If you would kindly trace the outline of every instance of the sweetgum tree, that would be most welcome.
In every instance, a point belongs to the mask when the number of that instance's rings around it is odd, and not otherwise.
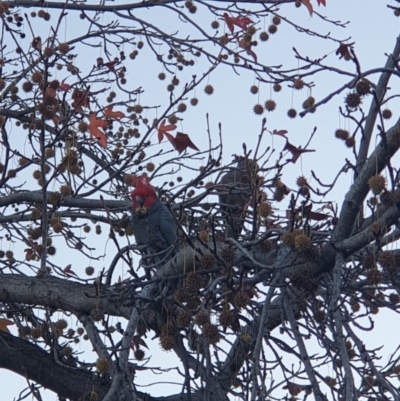
[[[365,70],[353,43],[302,25],[296,19],[305,13],[332,30],[346,25],[320,13],[325,0],[223,2],[154,0],[141,2],[51,2],[38,4],[23,0],[0,3],[1,30],[0,197],[0,367],[23,377],[28,385],[17,398],[34,397],[41,401],[43,388],[54,392],[60,400],[226,400],[231,397],[255,400],[311,398],[318,400],[398,400],[399,353],[395,347],[382,356],[379,343],[366,335],[387,320],[397,322],[400,253],[397,249],[400,194],[396,164],[392,161],[400,145],[400,122],[387,105],[399,96],[388,84],[395,85],[399,75],[400,39],[396,39],[384,65]],[[240,142],[233,160],[224,164],[221,137],[209,123],[200,136],[190,132],[190,120],[202,118],[197,111],[203,102],[210,114],[219,114],[231,92],[217,93],[214,83],[234,71],[226,86],[239,88],[245,76],[255,80],[249,91],[260,100],[239,106],[258,116],[275,111],[277,92],[303,93],[300,104],[288,103],[285,121],[302,116],[313,120],[315,111],[338,113],[331,100],[340,94],[340,127],[321,127],[349,149],[347,158],[339,156],[329,163],[336,176],[327,184],[314,170],[293,178],[284,174],[295,164],[319,153],[312,147],[316,131],[299,146],[282,125],[271,128],[263,118],[259,129]],[[137,177],[145,174],[174,215],[179,232],[173,256],[164,260],[150,255],[134,241],[129,196]],[[323,40],[324,50],[316,59],[293,49],[293,66],[279,66],[271,51],[266,62],[264,49],[284,24],[312,44]],[[353,183],[337,205],[328,198],[346,172]],[[167,380],[180,384],[167,396],[139,386],[144,383],[161,383]],[[314,99],[320,73],[347,80],[331,90],[324,84]],[[385,11],[400,15],[395,2]],[[173,368],[160,360],[177,361]],[[214,97],[219,106],[207,108]]]

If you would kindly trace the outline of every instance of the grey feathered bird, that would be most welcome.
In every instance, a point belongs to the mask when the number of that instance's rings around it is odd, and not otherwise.
[[[220,183],[221,184],[219,198],[220,208],[225,220],[227,237],[238,238],[244,226],[244,220],[245,210],[250,200],[252,194],[251,189],[251,183],[257,168],[257,164],[249,158],[241,158],[238,162],[236,167],[232,167],[229,172],[222,176]]]
[[[172,246],[177,240],[176,223],[168,207],[159,201],[155,189],[150,185],[147,177],[144,176],[136,180],[136,187],[131,193],[133,213],[132,212],[133,230],[134,235],[138,245],[145,245],[147,247],[146,254],[159,253],[157,260],[163,260],[172,250]],[[170,247],[171,249],[164,253],[159,252],[165,250]]]

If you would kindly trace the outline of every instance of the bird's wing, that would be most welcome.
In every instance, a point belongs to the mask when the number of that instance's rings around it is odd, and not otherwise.
[[[157,244],[156,245],[160,248],[166,248],[175,243],[177,238],[175,221],[169,209],[162,203],[158,202],[154,209],[150,212],[148,217],[149,221],[149,225],[152,229],[153,234],[153,238]]]

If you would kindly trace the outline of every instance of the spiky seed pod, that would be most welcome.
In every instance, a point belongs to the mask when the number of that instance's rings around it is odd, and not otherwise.
[[[270,34],[274,34],[276,33],[278,29],[276,25],[272,24],[268,27],[268,31]]]
[[[279,16],[275,15],[272,19],[273,24],[278,25],[281,23],[281,18]]]
[[[400,301],[400,296],[396,293],[391,293],[389,296],[389,300],[391,304],[398,304]]]
[[[70,48],[69,44],[67,43],[60,43],[57,48],[60,52],[60,53],[64,54],[68,53],[68,52]]]
[[[273,90],[276,92],[280,92],[282,88],[282,86],[278,83],[277,83],[273,85]]]
[[[211,344],[215,344],[219,342],[220,338],[219,332],[217,326],[210,323],[208,323],[203,326],[203,334],[205,339]]]
[[[333,387],[337,385],[337,381],[336,379],[329,376],[327,376],[326,375],[325,380],[328,384],[329,386]]]
[[[361,264],[362,264],[365,270],[376,268],[376,261],[374,255],[370,254],[368,255],[367,255],[361,260]]]
[[[75,330],[74,330],[70,328],[69,330],[68,328],[67,335],[68,337],[72,337],[75,333]]]
[[[187,107],[185,103],[180,103],[177,107],[177,111],[182,113],[186,111],[187,109]]]
[[[72,355],[73,351],[72,347],[68,346],[66,346],[65,348],[64,346],[63,353],[66,357],[67,355],[67,357]]]
[[[264,202],[259,205],[259,213],[261,217],[265,218],[271,215],[272,213],[272,207],[270,203],[268,202]]]
[[[233,303],[238,310],[244,308],[248,305],[250,300],[249,296],[245,293],[241,291],[240,291],[234,296]]]
[[[294,118],[297,116],[297,113],[296,109],[292,108],[290,108],[287,113],[288,117],[293,119]]]
[[[70,186],[68,185],[62,185],[60,188],[60,192],[61,196],[70,196],[72,194],[72,190]]]
[[[198,99],[194,97],[194,99],[193,97],[190,101],[190,103],[192,106],[196,106],[198,103]]]
[[[260,249],[262,253],[266,253],[270,252],[273,248],[273,246],[272,242],[267,239],[260,244]]]
[[[269,37],[269,34],[267,32],[263,31],[261,33],[260,31],[259,38],[261,42],[265,42],[268,41]]]
[[[169,336],[162,336],[161,334],[160,339],[160,345],[165,351],[169,351],[173,349],[175,343],[174,338],[175,337]]]
[[[385,188],[386,186],[386,179],[381,175],[379,174],[372,177],[368,180],[368,184],[373,193],[376,195],[380,194]]]
[[[304,81],[300,78],[296,78],[295,80],[294,78],[293,85],[294,89],[299,90],[303,89],[304,87]]]
[[[30,335],[31,335],[33,339],[37,339],[41,337],[42,333],[42,331],[40,327],[36,327],[32,329]]]
[[[212,85],[208,84],[204,89],[204,92],[208,95],[212,95],[214,93],[214,89]]]
[[[50,148],[46,148],[45,152],[45,156],[47,160],[48,159],[52,157],[54,157],[55,153],[54,149]]]
[[[385,234],[386,232],[386,226],[384,223],[380,222],[375,222],[370,225],[369,229],[374,236],[379,237]]]
[[[224,308],[220,314],[219,317],[219,322],[221,326],[225,329],[233,323],[234,319],[234,315],[233,311],[226,308]]]
[[[102,375],[106,375],[109,372],[110,368],[110,362],[108,359],[104,358],[98,358],[96,362],[96,368],[98,372]]]
[[[350,137],[345,140],[345,145],[349,148],[353,148],[355,144],[355,139],[354,137]]]
[[[12,259],[14,255],[12,251],[9,250],[5,252],[5,255],[7,259]]]
[[[174,114],[173,114],[169,116],[168,119],[169,123],[174,125],[175,124],[178,122],[178,119],[176,115]]]
[[[98,309],[95,309],[91,311],[91,316],[94,322],[98,322],[104,319],[104,315],[103,311],[102,311]]]
[[[253,94],[257,94],[259,90],[258,86],[254,85],[253,84],[250,88],[250,92]]]
[[[78,125],[78,130],[83,133],[87,132],[89,127],[87,123],[83,121],[81,121]]]
[[[199,306],[201,302],[198,296],[190,296],[186,303],[186,305],[188,309],[193,311],[196,310]]]
[[[337,129],[335,132],[335,137],[338,139],[343,140],[347,140],[345,139],[349,138],[350,133],[346,130],[342,129]]]
[[[368,284],[371,285],[375,285],[380,283],[381,281],[381,274],[379,270],[375,268],[371,269],[369,269],[366,274],[366,279]]]
[[[381,193],[380,198],[380,202],[385,206],[392,206],[394,203],[394,195],[393,193],[386,190],[385,190]]]
[[[66,320],[64,319],[59,319],[54,325],[54,326],[56,329],[63,330],[67,328],[68,326],[68,324]]]
[[[230,264],[233,262],[235,255],[235,251],[230,247],[229,246],[222,248],[222,249],[220,253],[221,258],[228,264]]]
[[[166,78],[166,74],[162,72],[158,74],[158,78],[161,80],[164,80]]]
[[[77,329],[77,333],[78,335],[82,335],[84,333],[84,329],[82,327],[78,327]]]
[[[202,269],[207,270],[213,269],[215,266],[215,259],[214,255],[210,254],[205,254],[201,257],[200,264]]]
[[[276,108],[276,102],[274,100],[270,99],[265,102],[265,109],[269,112],[271,112],[275,110]]]
[[[190,325],[192,317],[192,314],[187,310],[182,310],[178,315],[176,319],[178,326],[183,327],[187,327]]]
[[[196,293],[197,292],[201,289],[203,285],[203,281],[202,277],[195,272],[190,272],[187,276],[185,281],[187,290],[192,293]]]
[[[253,340],[252,336],[248,333],[247,332],[245,333],[241,336],[241,340],[246,344],[251,344],[251,343]]]
[[[256,33],[256,29],[254,25],[250,25],[247,29],[247,33],[250,35],[254,35]]]
[[[312,243],[310,238],[305,234],[301,234],[296,236],[295,235],[294,243],[296,250],[300,252],[305,252],[309,251],[312,247]]]
[[[370,82],[364,79],[362,79],[358,81],[356,85],[356,91],[360,96],[364,96],[370,93],[370,89],[371,87]]]
[[[32,91],[33,85],[30,81],[25,81],[22,86],[23,91],[27,93]]]
[[[136,360],[141,361],[144,359],[145,353],[142,349],[137,349],[136,351],[135,349],[134,356]]]
[[[53,256],[56,254],[56,248],[53,246],[49,246],[47,250],[48,255]]]
[[[361,98],[359,94],[355,92],[351,92],[346,95],[345,100],[346,105],[350,108],[357,108],[361,103]]]
[[[303,176],[299,176],[296,181],[296,185],[300,187],[306,186],[308,184],[307,179]]]
[[[357,297],[353,296],[350,300],[350,305],[353,312],[358,312],[360,309],[360,304]]]
[[[382,111],[382,117],[387,120],[391,119],[392,115],[392,111],[390,109],[386,109]]]
[[[211,27],[214,29],[218,29],[220,24],[219,23],[218,21],[214,20],[213,22],[212,20]]]
[[[91,391],[89,397],[89,401],[98,401],[98,395],[95,391]]]
[[[85,272],[87,276],[92,276],[94,273],[94,268],[91,266],[89,266],[85,268]]]
[[[188,301],[189,297],[189,296],[188,292],[184,289],[179,289],[175,291],[174,296],[175,301],[181,304]]]
[[[278,202],[282,201],[284,199],[285,195],[283,189],[281,187],[277,187],[274,192],[273,199]]]
[[[291,248],[293,248],[295,247],[295,243],[296,233],[294,232],[287,232],[281,236],[281,240],[284,246]]]
[[[199,236],[200,240],[204,242],[208,242],[210,237],[208,232],[206,230],[202,230],[199,232]]]
[[[34,73],[33,71],[31,78],[34,83],[39,83],[43,81],[43,77],[42,73],[38,72],[40,71],[35,71]]]
[[[316,310],[314,313],[314,319],[318,324],[322,324],[324,322],[325,318],[325,312],[321,310]]]
[[[150,162],[149,162],[146,164],[146,168],[148,172],[152,172],[154,171],[155,167],[154,163]]]
[[[253,106],[253,110],[254,114],[258,115],[262,115],[264,112],[264,108],[261,104],[257,104]]]
[[[378,262],[382,267],[385,272],[391,275],[397,273],[399,267],[396,263],[395,258],[393,253],[388,251],[384,251],[379,254],[378,258]]]
[[[210,317],[208,313],[204,312],[199,312],[195,317],[195,322],[198,326],[202,326],[210,323]]]
[[[19,329],[19,333],[21,337],[26,337],[26,336],[31,334],[31,328],[28,326],[23,326]]]

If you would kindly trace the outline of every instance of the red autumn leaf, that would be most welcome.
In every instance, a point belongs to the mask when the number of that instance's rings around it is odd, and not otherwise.
[[[13,321],[6,319],[1,318],[0,321],[0,331],[10,334],[10,332],[7,326],[16,324]]]
[[[336,52],[336,55],[339,55],[339,59],[343,58],[342,57],[346,60],[350,60],[352,57],[350,51],[351,45],[349,44],[340,43],[339,47]]]
[[[38,36],[34,38],[31,45],[32,45],[33,49],[40,51],[42,47],[41,37]]]
[[[200,151],[199,150],[190,139],[189,135],[179,132],[177,133],[175,137],[174,137],[170,134],[166,132],[165,133],[165,134],[170,142],[174,148],[180,154],[185,151],[188,147],[194,150]]]
[[[112,111],[112,110],[114,106],[113,105],[109,105],[104,109],[104,113],[106,117],[106,118],[118,120],[124,117],[125,117],[125,114],[123,112],[119,111]]]
[[[305,6],[309,12],[312,17],[313,12],[313,8],[310,2],[310,0],[301,0],[302,2]]]
[[[163,139],[164,135],[169,131],[172,131],[176,129],[177,127],[174,125],[165,125],[166,121],[165,119],[164,119],[158,128],[158,136],[159,144]]]
[[[145,347],[145,348],[149,349],[146,343],[141,338],[139,335],[135,335],[132,340],[132,342],[130,348],[134,351],[140,347],[141,346]]]
[[[224,19],[231,33],[235,32],[234,31],[234,24],[243,30],[246,30],[248,25],[253,23],[253,21],[248,17],[239,17],[241,16],[233,17],[230,16],[226,13],[223,14],[223,19]]]
[[[286,134],[289,132],[286,130],[279,130],[279,131],[275,129],[274,130],[272,133],[274,135],[276,135],[284,137],[286,139],[287,139]]]
[[[67,92],[71,89],[71,86],[70,85],[65,83],[65,80],[68,78],[64,78],[61,82],[59,86],[58,90],[62,91]]]
[[[103,148],[107,148],[107,138],[106,134],[99,128],[105,129],[108,125],[108,123],[106,120],[98,119],[96,117],[96,113],[91,113],[90,116],[90,121],[88,129],[90,134],[90,137],[93,138],[93,137],[98,139],[100,144]]]
[[[82,91],[78,89],[74,89],[72,94],[71,96],[73,100],[72,104],[71,104],[74,109],[75,112],[79,112],[83,111],[83,107],[88,108],[90,104],[90,102],[88,97],[90,92],[86,91]]]
[[[318,5],[319,7],[322,3],[323,6],[326,6],[326,0],[317,0]]]
[[[291,144],[287,141],[285,146],[283,150],[288,150],[292,155],[293,156],[291,160],[294,164],[295,163],[302,153],[313,152],[315,152],[315,150],[313,150],[298,148]]]
[[[68,275],[73,275],[77,276],[75,272],[71,270],[72,265],[70,264],[66,266],[63,270],[64,273]]]

